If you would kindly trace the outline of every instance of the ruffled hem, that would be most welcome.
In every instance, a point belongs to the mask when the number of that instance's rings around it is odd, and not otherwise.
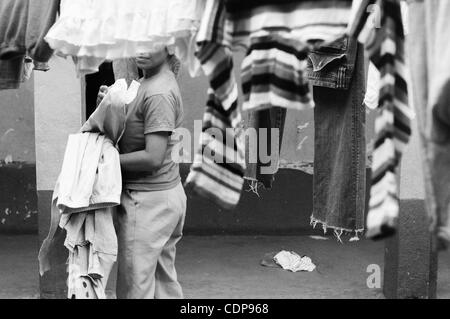
[[[49,44],[56,52],[65,56],[72,56],[81,58],[84,57],[96,58],[100,59],[111,60],[134,57],[141,53],[146,53],[169,46],[174,46],[175,44],[173,38],[159,38],[152,41],[144,42],[118,41],[113,44],[101,44],[90,46],[80,46],[72,44],[66,40],[58,39],[54,39],[47,37],[46,40]]]
[[[165,46],[175,45],[180,39],[184,42],[188,42],[198,30],[200,16],[196,9],[200,3],[194,0],[186,9],[186,4],[181,4],[175,0],[166,0],[170,4],[151,7],[151,3],[134,0],[129,6],[123,7],[116,1],[109,1],[105,8],[106,13],[102,12],[95,14],[100,7],[83,8],[86,12],[81,10],[82,0],[77,4],[65,2],[62,5],[62,14],[60,18],[49,31],[45,39],[54,50],[65,55],[110,59],[127,58]]]
[[[174,22],[161,21],[155,17],[138,15],[134,14],[116,18],[112,17],[103,20],[98,18],[82,19],[74,17],[65,17],[59,19],[50,30],[47,35],[48,39],[63,40],[73,45],[80,46],[112,45],[119,41],[142,42],[150,42],[161,38],[163,39],[183,37],[188,37],[198,29],[199,22],[195,20],[178,20]]]

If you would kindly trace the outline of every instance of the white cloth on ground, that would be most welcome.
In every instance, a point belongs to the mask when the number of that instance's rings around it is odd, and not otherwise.
[[[313,272],[316,268],[316,266],[309,257],[306,256],[302,257],[294,252],[282,251],[274,257],[274,261],[284,269],[293,272]]]

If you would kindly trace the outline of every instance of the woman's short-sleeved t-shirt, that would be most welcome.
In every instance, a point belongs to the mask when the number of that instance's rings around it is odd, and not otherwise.
[[[122,154],[126,154],[135,152],[145,150],[145,135],[160,132],[167,132],[171,133],[169,139],[170,140],[162,167],[157,171],[147,173],[143,172],[136,173],[124,172],[124,186],[126,189],[146,191],[157,191],[170,189],[178,185],[181,180],[179,172],[179,165],[172,160],[172,151],[176,141],[173,133],[177,128],[181,127],[183,120],[183,106],[179,87],[176,79],[174,75],[171,71],[162,71],[157,75],[149,79],[143,80],[134,101],[128,105],[126,127],[124,134],[119,144],[120,150]]]

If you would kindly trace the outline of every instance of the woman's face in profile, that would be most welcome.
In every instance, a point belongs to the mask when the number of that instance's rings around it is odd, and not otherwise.
[[[156,51],[141,54],[135,58],[136,63],[139,68],[143,70],[146,70],[153,69],[162,65],[167,59],[168,54],[166,49],[164,47],[163,49]]]

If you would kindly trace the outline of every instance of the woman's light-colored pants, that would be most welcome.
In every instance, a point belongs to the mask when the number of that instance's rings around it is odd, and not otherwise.
[[[163,191],[143,191],[123,190],[121,205],[117,215],[119,248],[118,263],[117,298],[122,299],[179,299],[183,298],[182,288],[178,281],[175,267],[176,245],[182,237],[182,233],[186,214],[186,196],[181,182],[176,188]]]

